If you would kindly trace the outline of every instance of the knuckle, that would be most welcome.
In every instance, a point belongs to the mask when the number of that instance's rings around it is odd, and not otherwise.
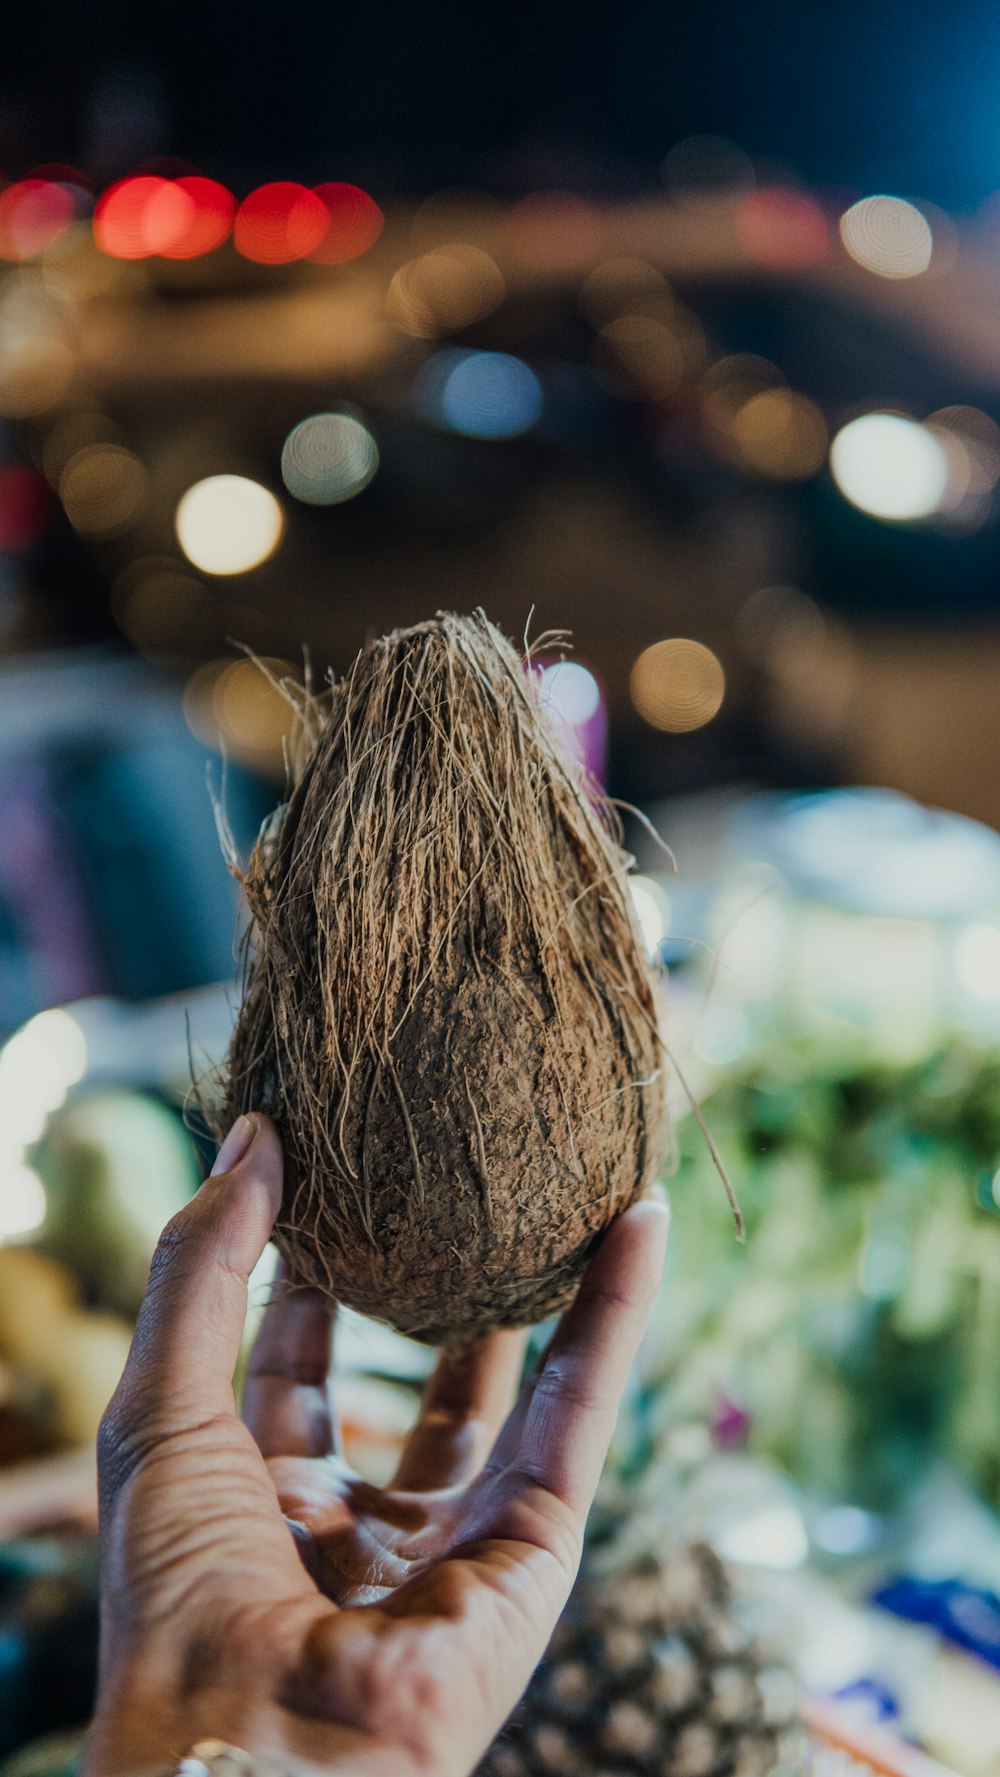
[[[155,1282],[171,1269],[178,1254],[188,1250],[196,1233],[196,1222],[192,1204],[174,1214],[162,1230],[153,1253],[150,1269],[150,1281]]]
[[[126,1397],[119,1389],[112,1397],[100,1421],[96,1442],[99,1489],[104,1497],[109,1498],[115,1495],[141,1459],[143,1446],[140,1421]]]
[[[604,1398],[602,1390],[572,1367],[550,1364],[540,1373],[535,1386],[535,1394],[586,1412],[598,1410],[603,1404]]]

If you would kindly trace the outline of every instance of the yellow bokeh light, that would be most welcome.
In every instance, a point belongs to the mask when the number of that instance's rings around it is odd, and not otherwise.
[[[95,244],[91,223],[82,221],[72,225],[47,248],[42,256],[42,273],[46,287],[56,294],[83,301],[104,295],[114,287],[123,285],[131,290],[144,279],[144,268],[136,262],[128,262],[102,254]]]
[[[616,318],[602,329],[601,338],[611,349],[614,359],[636,382],[649,392],[663,394],[677,387],[684,377],[686,362],[683,344],[669,328],[651,316],[630,314]]]
[[[120,445],[95,442],[78,451],[68,462],[59,479],[59,494],[70,522],[80,535],[95,539],[120,535],[136,520],[144,504],[148,489],[148,477],[142,464],[135,455]]]
[[[849,256],[866,269],[884,278],[903,279],[919,275],[929,268],[933,251],[933,235],[927,219],[915,205],[896,197],[881,194],[865,198],[854,204],[841,216],[839,227],[842,242]]]
[[[121,430],[111,419],[96,408],[85,408],[66,414],[55,423],[47,434],[41,450],[41,465],[46,476],[52,485],[57,487],[63,472],[73,457],[86,447],[97,444],[116,444],[121,442]]]
[[[631,698],[637,711],[650,725],[664,731],[678,733],[692,731],[705,725],[717,714],[725,695],[725,675],[718,657],[704,644],[690,638],[671,638],[654,644],[643,651],[634,664],[630,679]]]
[[[266,488],[249,478],[233,474],[220,474],[201,480],[188,490],[178,504],[175,519],[176,536],[186,556],[200,571],[221,577],[248,572],[269,558],[278,546],[284,530],[284,516],[277,498]]]
[[[171,559],[153,557],[131,563],[115,580],[111,593],[112,610],[123,633],[142,652],[181,649],[191,619],[207,596],[206,587]]]
[[[756,393],[738,409],[730,421],[730,433],[744,464],[758,473],[777,480],[799,480],[816,473],[825,461],[828,439],[826,424],[819,408],[805,396],[786,389],[774,388]]]
[[[462,328],[492,313],[504,300],[507,285],[497,264],[485,250],[468,244],[452,244],[429,251],[401,267],[392,280],[386,297],[386,312],[390,320],[402,330],[416,337],[430,338]]]
[[[579,299],[581,310],[596,328],[601,328],[618,316],[651,299],[665,300],[670,296],[663,274],[646,261],[630,257],[617,257],[603,261],[589,272],[581,285]]]
[[[281,688],[284,681],[300,682],[293,665],[284,659],[213,660],[198,668],[188,681],[183,694],[183,709],[190,729],[201,742],[239,760],[265,770],[282,770],[285,744],[296,722],[295,701]]]
[[[60,339],[41,333],[20,332],[15,326],[4,340],[0,354],[0,416],[14,419],[31,418],[49,411],[63,398],[73,381],[74,363],[69,347]]]

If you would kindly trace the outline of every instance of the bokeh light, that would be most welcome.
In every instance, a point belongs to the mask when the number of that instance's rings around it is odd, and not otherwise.
[[[116,578],[111,589],[111,607],[117,623],[132,644],[143,653],[175,652],[182,649],[191,620],[207,596],[207,588],[177,562],[168,557],[142,557],[129,563]]]
[[[40,454],[42,468],[52,486],[57,488],[62,474],[68,462],[88,445],[122,442],[121,430],[108,416],[96,407],[87,407],[66,413],[52,424],[44,439]]]
[[[300,682],[293,665],[286,660],[270,658],[211,661],[194,670],[183,692],[184,715],[192,732],[204,744],[260,769],[282,770],[285,743],[292,732],[296,718],[294,702],[282,689],[282,681]]]
[[[822,611],[814,600],[794,586],[777,584],[758,588],[745,599],[734,617],[734,637],[746,658],[761,667],[801,673],[814,667],[822,655],[827,637],[827,623]]]
[[[46,483],[35,469],[23,464],[0,465],[0,553],[15,553],[29,547],[39,539],[47,522],[52,497]]]
[[[936,513],[945,528],[967,532],[980,528],[992,514],[994,493],[1000,478],[1000,429],[990,416],[978,408],[964,405],[952,405],[931,413],[923,424],[942,442],[948,461],[948,482]]]
[[[282,477],[290,493],[304,503],[322,506],[342,503],[355,497],[371,482],[379,466],[378,446],[372,434],[359,417],[349,412],[327,412],[311,416],[298,424],[285,440],[281,460]]]
[[[15,419],[31,418],[47,412],[58,404],[66,394],[73,380],[74,364],[72,353],[64,340],[52,334],[12,325],[4,328],[0,352],[0,416]]]
[[[71,1087],[83,1078],[87,1063],[87,1045],[83,1032],[71,1013],[62,1008],[53,1008],[37,1015],[16,1031],[0,1051],[0,1127],[5,1148],[23,1147],[38,1139],[44,1130],[46,1118],[64,1103]]]
[[[383,212],[373,198],[358,186],[344,182],[328,182],[316,186],[315,193],[325,204],[328,214],[327,230],[322,239],[307,255],[314,262],[325,264],[340,264],[356,259],[369,250],[379,238],[384,226]]]
[[[144,259],[158,250],[150,238],[151,230],[147,222],[154,201],[160,200],[159,228],[174,226],[176,218],[173,208],[177,202],[171,195],[171,182],[157,175],[129,176],[113,184],[96,201],[93,218],[94,240],[102,252],[121,259]]]
[[[542,700],[545,706],[556,713],[568,726],[580,726],[591,720],[600,710],[602,698],[600,686],[593,673],[581,663],[573,660],[559,660],[543,667],[539,675]]]
[[[1000,999],[1000,927],[983,922],[972,922],[960,932],[955,942],[954,965],[959,980],[968,993],[978,999]]]
[[[35,1170],[25,1164],[16,1162],[12,1164],[4,1158],[0,1160],[0,1242],[13,1239],[20,1239],[41,1227],[47,1212],[47,1199],[43,1182]]]
[[[711,721],[721,706],[725,692],[725,675],[718,657],[704,644],[690,638],[671,638],[654,644],[643,651],[634,664],[630,679],[631,698],[637,711],[650,725],[664,731],[678,733],[696,730]]]
[[[611,320],[600,330],[598,363],[624,373],[643,394],[656,398],[670,395],[686,377],[701,365],[705,349],[704,335],[694,316],[680,305],[666,301],[650,305],[646,311],[625,313]]]
[[[59,479],[59,495],[71,524],[80,535],[95,539],[119,535],[129,528],[138,516],[147,498],[148,478],[142,463],[132,452],[117,444],[96,443],[84,447],[69,460]]]
[[[650,300],[663,301],[669,298],[669,288],[662,273],[646,261],[633,257],[621,256],[603,261],[589,271],[580,287],[579,299],[581,310],[594,327],[599,329],[624,314],[643,308]]]
[[[889,521],[908,521],[928,516],[937,510],[947,490],[949,475],[948,455],[939,437],[926,426],[896,413],[876,412],[859,416],[839,430],[830,448],[830,469],[838,488],[849,501],[867,514]]]
[[[713,441],[724,455],[738,458],[740,454],[733,435],[733,421],[749,401],[762,392],[786,387],[784,375],[771,361],[754,354],[735,354],[718,359],[706,369],[701,381],[700,397],[702,412],[713,435]]]
[[[434,354],[419,371],[414,390],[417,407],[427,418],[469,437],[501,441],[527,431],[538,421],[544,404],[541,386],[533,370],[520,359],[509,354],[448,348]]]
[[[783,481],[801,480],[815,474],[825,461],[828,441],[826,423],[818,407],[804,396],[782,387],[760,391],[738,408],[730,423],[730,433],[743,464],[762,476]]]
[[[660,882],[654,877],[637,873],[629,876],[628,885],[633,905],[648,953],[656,957],[669,927],[671,910],[669,897]]]
[[[750,193],[741,201],[736,214],[737,235],[749,259],[769,269],[792,272],[809,268],[826,258],[829,239],[827,224],[822,209],[810,195],[792,186],[769,186]]]
[[[185,554],[195,567],[213,575],[226,576],[250,571],[271,556],[282,538],[284,518],[279,502],[269,490],[253,479],[233,474],[219,474],[203,479],[188,489],[179,502],[175,518],[176,535]]]
[[[36,177],[17,181],[0,192],[0,259],[19,261],[37,257],[56,241],[77,217],[77,201],[72,190],[59,183]]]
[[[436,248],[403,265],[391,280],[386,301],[386,313],[396,326],[414,336],[428,338],[459,329],[492,313],[502,302],[506,293],[505,279],[490,254],[475,246],[455,244]]]
[[[267,265],[285,264],[315,253],[327,239],[332,215],[320,195],[297,183],[286,180],[266,184],[251,192],[238,207],[234,225],[234,240],[237,251],[248,260]]]
[[[856,202],[840,217],[839,232],[845,249],[852,259],[869,271],[886,278],[906,278],[916,276],[927,270],[931,262],[934,244],[932,231],[925,217],[916,206],[902,199],[886,195],[874,195]]]
[[[139,262],[120,260],[98,249],[91,223],[74,222],[47,247],[41,258],[42,273],[46,287],[52,293],[75,300],[85,300],[103,295],[123,282],[129,274],[134,281],[140,269]]]
[[[167,186],[167,194],[157,194],[150,204],[146,220],[147,234],[155,241],[154,252],[167,259],[188,260],[208,254],[223,244],[231,234],[237,204],[231,192],[219,182],[199,176],[181,176]]]

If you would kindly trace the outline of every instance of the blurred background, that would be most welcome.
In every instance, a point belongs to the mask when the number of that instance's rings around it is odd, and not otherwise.
[[[208,1156],[182,1114],[192,1078],[224,1052],[236,989],[240,905],[220,851],[217,810],[243,852],[281,793],[289,708],[279,681],[343,672],[367,637],[445,609],[484,609],[513,638],[567,631],[544,655],[544,693],[567,744],[623,803],[641,805],[677,860],[626,814],[637,906],[649,948],[670,966],[671,1046],[742,1200],[751,1238],[739,1248],[702,1129],[677,1084],[673,1263],[613,1458],[620,1476],[642,1473],[733,1561],[777,1594],[799,1627],[801,1679],[864,1727],[878,1719],[969,1777],[1000,1770],[1000,537],[1000,175],[996,96],[1000,22],[985,3],[824,7],[629,4],[586,19],[570,6],[286,7],[73,8],[61,1],[5,21],[0,114],[0,1537],[0,1756],[88,1714],[95,1642],[92,1437],[121,1366],[156,1232],[196,1185]],[[348,1316],[342,1354],[355,1458],[380,1474],[411,1412],[423,1354]]]

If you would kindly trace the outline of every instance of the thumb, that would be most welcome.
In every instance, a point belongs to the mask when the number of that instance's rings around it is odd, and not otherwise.
[[[102,1454],[125,1445],[141,1451],[165,1436],[200,1426],[215,1416],[234,1413],[232,1382],[245,1323],[248,1279],[268,1240],[280,1206],[282,1189],[282,1156],[279,1138],[269,1119],[257,1113],[239,1118],[224,1142],[212,1172],[192,1201],[167,1224],[156,1247],[129,1357],[101,1429]]]

